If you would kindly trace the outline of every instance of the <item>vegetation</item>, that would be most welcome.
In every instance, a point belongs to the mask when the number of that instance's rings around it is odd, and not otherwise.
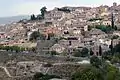
[[[113,40],[114,39],[118,39],[120,37],[117,35],[113,35],[111,39]]]
[[[68,13],[72,12],[71,11],[65,7],[61,8],[58,8],[58,11],[62,11]]]
[[[32,80],[49,80],[53,78],[60,78],[60,77],[55,75],[51,75],[45,74],[45,75],[41,73],[36,73],[33,78]]]
[[[113,50],[103,53],[102,57],[106,60],[108,60],[113,64],[120,63],[120,44],[117,44],[116,46],[111,49]]]
[[[31,16],[31,20],[36,20],[36,18],[34,14],[32,15]]]
[[[41,16],[44,20],[45,14],[47,12],[46,8],[47,9],[46,7],[42,7],[40,10],[41,12]]]
[[[72,76],[72,80],[120,80],[120,76],[119,78],[120,74],[119,69],[114,66],[111,65],[105,62],[103,61],[105,60],[102,60],[95,56],[93,56],[90,61],[92,63],[90,64],[92,65],[81,68],[75,72]]]
[[[53,55],[57,55],[59,54],[55,51],[51,51],[50,53],[53,57]]]
[[[102,61],[96,56],[92,56],[94,57],[91,57],[90,61],[91,65],[97,67],[98,68],[102,65]]]
[[[81,57],[87,57],[88,55],[89,50],[87,48],[83,48],[81,52]]]
[[[47,40],[48,39],[49,40],[53,39],[55,35],[53,33],[49,33],[48,36]]]
[[[104,32],[107,33],[113,30],[111,26],[110,25],[108,26],[101,25],[97,25],[96,28],[99,29]]]
[[[90,56],[94,55],[94,51],[93,53],[92,49],[90,49]]]
[[[99,55],[102,56],[102,48],[103,47],[99,46]]]
[[[88,31],[89,31],[93,28],[99,29],[104,32],[107,33],[111,32],[112,31],[117,30],[117,26],[111,27],[113,26],[107,25],[108,26],[104,25],[97,25],[94,27],[89,25],[88,27]]]
[[[46,11],[47,13],[47,8],[46,7],[42,7],[40,10],[41,12],[42,13],[36,16],[33,14],[31,15],[31,19],[29,20],[40,20],[44,19],[45,15]]]
[[[12,51],[21,52],[27,50],[25,48],[16,46],[0,46],[0,50]]]
[[[85,57],[89,56],[88,52],[90,51],[86,48],[81,49],[83,50],[76,49],[73,54],[73,56],[78,57]]]
[[[104,80],[103,76],[101,75],[103,75],[101,71],[97,68],[90,66],[92,67],[85,67],[80,70],[79,70],[72,75],[72,80]]]
[[[81,57],[81,51],[78,49],[76,49],[73,54],[73,56],[77,57]]]
[[[45,40],[46,37],[44,37],[46,36],[37,31],[35,31],[31,34],[30,39],[30,41],[43,40]]]
[[[93,26],[88,25],[88,31],[90,31],[93,27]]]

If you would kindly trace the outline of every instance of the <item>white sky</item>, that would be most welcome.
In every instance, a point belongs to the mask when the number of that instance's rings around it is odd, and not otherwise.
[[[35,14],[39,14],[40,12],[40,8],[44,6],[45,6],[49,9],[53,9],[55,7],[70,6],[91,6],[91,7],[103,5],[107,5],[111,6],[113,2],[118,2],[116,3],[120,4],[120,0],[0,0],[0,17],[10,16],[23,15],[30,15],[34,13]]]

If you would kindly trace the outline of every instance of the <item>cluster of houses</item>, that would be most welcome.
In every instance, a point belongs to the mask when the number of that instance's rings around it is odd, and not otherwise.
[[[118,5],[115,3],[112,4],[114,5],[110,7],[106,6],[102,6],[93,8],[85,7],[62,7],[68,9],[72,11],[68,13],[69,12],[59,11],[58,8],[56,8],[51,11],[47,12],[45,15],[45,22],[47,22],[52,23],[48,26],[52,27],[52,28],[51,32],[57,35],[57,37],[58,37],[63,39],[59,39],[57,43],[53,43],[49,40],[45,41],[38,41],[37,49],[39,54],[45,54],[49,51],[55,51],[58,53],[62,53],[66,52],[70,54],[71,53],[76,49],[88,48],[88,49],[93,51],[95,55],[99,55],[99,48],[100,46],[102,48],[102,52],[108,51],[110,50],[109,46],[111,45],[111,36],[117,35],[118,37],[120,31],[115,31],[112,33],[106,33],[99,29],[96,29],[94,26],[98,25],[102,25],[110,27],[113,23],[112,24],[112,19],[113,17],[114,24],[119,30],[119,14],[120,5]],[[114,46],[120,42],[119,38],[113,40],[113,44]],[[93,26],[93,27],[90,31],[89,29],[89,26]],[[50,42],[50,46],[46,45],[44,44],[49,44]],[[54,32],[54,29],[56,29],[56,32]]]
[[[1,45],[5,45],[20,44],[29,42],[30,37],[31,35],[34,31],[38,31],[41,33],[46,35],[47,36],[51,33],[55,35],[59,40],[56,42],[53,40],[38,41],[37,48],[38,53],[44,54],[45,51],[55,51],[59,53],[64,53],[62,52],[66,51],[70,53],[74,51],[74,49],[80,49],[85,47],[89,49],[89,50],[92,49],[95,54],[97,54],[99,49],[99,46],[101,46],[103,50],[101,51],[108,51],[111,43],[111,40],[110,35],[116,35],[120,36],[120,31],[114,31],[113,33],[109,34],[108,34],[104,32],[99,29],[93,27],[97,25],[104,25],[109,27],[109,25],[112,25],[112,19],[110,18],[114,17],[113,22],[114,20],[114,25],[116,25],[119,30],[120,20],[120,5],[117,5],[117,3],[113,3],[113,6],[110,7],[105,5],[104,7],[103,5],[101,6],[92,8],[90,7],[64,7],[60,9],[66,9],[71,11],[69,12],[62,11],[58,8],[54,8],[53,10],[45,12],[45,19],[43,20],[32,21],[24,20],[20,22],[14,23],[12,23],[8,25],[5,25],[3,26],[7,28],[3,30],[5,31],[4,32],[0,32],[0,43]],[[119,44],[119,39],[116,39],[113,44],[116,45],[118,42]],[[89,26],[92,26],[93,28],[90,30],[89,31]]]

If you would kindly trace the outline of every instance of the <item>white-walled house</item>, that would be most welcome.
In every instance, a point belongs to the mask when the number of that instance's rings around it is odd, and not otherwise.
[[[111,39],[99,39],[99,42],[103,44],[107,44],[105,45],[109,46],[111,45]]]
[[[104,25],[111,25],[111,21],[109,20],[105,20],[101,23]]]
[[[62,45],[58,44],[54,44],[50,49],[50,51],[56,51],[58,53],[62,53],[65,49]]]

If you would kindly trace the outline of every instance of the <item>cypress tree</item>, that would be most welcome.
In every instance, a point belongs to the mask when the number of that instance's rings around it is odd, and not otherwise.
[[[113,12],[111,18],[111,24],[113,30],[114,28],[114,17]]]

